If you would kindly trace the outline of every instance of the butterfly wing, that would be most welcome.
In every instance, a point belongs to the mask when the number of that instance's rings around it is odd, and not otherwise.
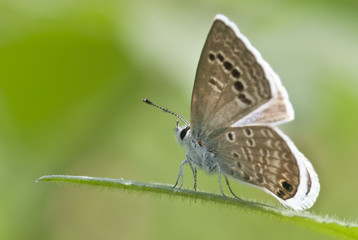
[[[301,210],[309,208],[313,205],[318,195],[320,187],[318,177],[311,164],[297,148],[289,138],[276,127],[264,126],[247,126],[243,127],[233,127],[216,130],[209,135],[207,142],[208,149],[215,153],[217,161],[220,166],[221,171],[234,178],[261,188],[273,195],[283,204],[297,210]]]
[[[235,24],[231,22],[223,15],[217,15],[209,33],[200,58],[197,70],[192,97],[191,110],[191,118],[192,134],[194,138],[201,138],[218,128],[227,127],[235,124],[239,126],[247,123],[254,124],[265,124],[293,120],[293,111],[286,92],[279,79],[268,64],[264,61],[259,53],[250,43],[245,36],[240,33]]]
[[[233,126],[259,125],[276,125],[281,123],[290,121],[294,119],[294,112],[291,104],[289,100],[288,95],[285,88],[283,87],[277,74],[271,72],[273,77],[277,92],[277,96],[273,98],[267,103],[247,115],[243,118],[234,123]]]
[[[234,178],[261,188],[273,195],[283,204],[297,210],[302,210],[311,207],[317,198],[320,188],[318,177],[311,164],[284,133],[272,126],[279,123],[292,120],[294,116],[293,110],[286,91],[279,78],[266,61],[264,61],[259,53],[239,31],[234,23],[230,22],[225,16],[218,15],[215,19],[206,41],[200,58],[193,90],[191,108],[191,127],[193,140],[205,145],[208,151],[215,154],[215,159],[224,173]]]

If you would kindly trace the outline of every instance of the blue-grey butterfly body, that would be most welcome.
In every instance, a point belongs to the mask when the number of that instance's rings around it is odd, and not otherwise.
[[[233,178],[260,188],[271,194],[283,204],[296,210],[302,210],[310,208],[314,203],[319,193],[320,187],[318,177],[311,164],[284,133],[274,126],[279,123],[290,121],[294,118],[293,110],[286,91],[279,78],[259,53],[239,31],[235,24],[231,22],[224,15],[217,15],[209,33],[200,58],[196,75],[191,104],[191,125],[184,119],[186,125],[181,128],[178,124],[175,129],[177,141],[184,147],[186,158],[181,164],[177,183],[181,176],[181,184],[183,180],[183,165],[188,162],[193,172],[196,187],[196,167],[202,168],[209,172],[217,171],[219,175],[221,191],[223,192],[221,182],[221,174],[227,175]]]

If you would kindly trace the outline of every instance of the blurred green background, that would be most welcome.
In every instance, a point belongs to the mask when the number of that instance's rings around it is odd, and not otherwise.
[[[342,219],[357,220],[358,120],[358,27],[357,1],[158,1],[36,0],[1,0],[0,8],[0,239],[168,239],[288,239],[327,239],[327,237],[306,229],[233,208],[133,193],[104,191],[93,188],[54,185],[45,183],[35,184],[37,177],[49,174],[65,174],[120,178],[152,182],[174,183],[184,153],[173,137],[175,118],[141,103],[141,98],[146,97],[189,118],[190,100],[196,67],[200,53],[215,14],[223,13],[233,20],[280,76],[290,95],[296,114],[296,120],[281,127],[312,162],[320,178],[321,192],[313,210],[318,213],[334,215]],[[278,206],[277,201],[262,191],[239,184],[232,183],[235,192],[245,198],[259,200]],[[220,193],[217,178],[200,171],[198,177],[198,189]],[[186,167],[184,184],[191,189],[193,182],[190,170]]]

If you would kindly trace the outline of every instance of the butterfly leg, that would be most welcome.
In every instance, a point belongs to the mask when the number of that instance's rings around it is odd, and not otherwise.
[[[193,165],[190,160],[188,162],[190,166],[193,173],[194,181],[194,189],[196,192],[197,184],[197,169]]]
[[[240,200],[242,200],[238,197],[237,196],[232,190],[229,183],[227,176],[225,176],[226,183],[230,191],[234,197]]]
[[[220,189],[223,196],[226,197],[226,196],[223,190],[221,178],[221,170],[219,165],[217,165],[218,173],[219,177]]]
[[[183,165],[184,165],[189,162],[188,161],[186,158],[183,162],[182,160],[182,163],[181,163],[178,175],[175,185],[172,187],[174,188],[176,187],[178,183],[180,178],[181,178],[181,183],[179,187],[179,189],[182,187],[183,183]]]

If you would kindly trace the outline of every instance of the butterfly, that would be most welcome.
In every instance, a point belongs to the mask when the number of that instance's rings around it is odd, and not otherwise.
[[[312,207],[318,196],[320,188],[318,177],[312,165],[287,136],[274,125],[293,120],[294,112],[287,93],[278,76],[249,41],[226,16],[218,14],[215,18],[201,54],[196,74],[191,103],[191,117],[190,123],[183,117],[146,99],[142,100],[172,114],[184,122],[185,126],[179,126],[178,119],[175,129],[175,135],[178,143],[184,147],[186,158],[181,164],[175,188],[181,178],[180,188],[183,183],[183,166],[188,163],[191,168],[194,178],[194,189],[196,189],[197,168],[204,169],[207,173],[217,172],[219,176],[220,188],[223,195],[222,174],[232,194],[237,197],[231,189],[227,176],[256,187],[262,189],[273,196],[284,205],[298,211],[304,210]]]

